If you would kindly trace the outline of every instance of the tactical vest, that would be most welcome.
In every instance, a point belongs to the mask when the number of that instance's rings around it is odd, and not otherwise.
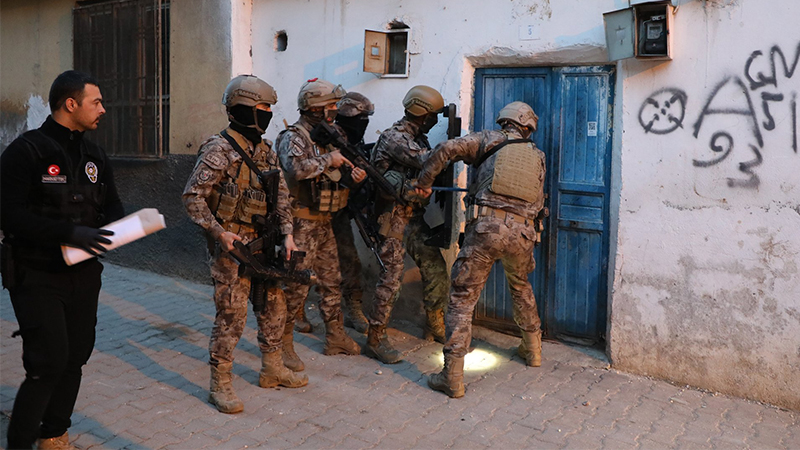
[[[80,159],[73,173],[68,173],[73,166],[69,161],[66,150],[62,149],[59,143],[38,130],[31,130],[20,137],[32,147],[37,168],[41,167],[42,178],[41,182],[37,182],[31,192],[29,207],[34,214],[55,220],[70,222],[74,224],[97,228],[105,224],[106,220],[103,208],[107,187],[99,181],[105,172],[105,160],[99,148],[87,145],[85,141],[81,141]],[[46,179],[49,166],[57,163],[64,172]],[[53,159],[52,151],[47,153],[47,147],[60,149],[63,156],[57,161]],[[58,176],[66,176],[66,182],[58,182]]]
[[[493,193],[523,200],[532,203],[540,201],[543,194],[543,182],[540,171],[542,166],[541,153],[535,151],[534,143],[511,143],[500,149],[494,157],[494,167],[491,175],[478,183],[470,194],[473,197],[486,187]]]
[[[287,177],[287,186],[298,207],[308,209],[315,212],[336,212],[346,207],[349,194],[349,189],[340,184],[342,173],[339,169],[330,168],[315,178],[306,180],[296,180],[291,177]],[[298,134],[307,146],[311,146],[315,151],[315,156],[322,155],[336,150],[331,146],[321,147],[314,143],[306,128],[291,125],[282,131],[282,136],[288,129]]]
[[[253,215],[267,215],[267,194],[256,176],[242,160],[241,160],[235,177],[226,176],[215,189],[208,198],[209,207],[224,229],[229,230],[231,224],[253,224]],[[265,157],[269,152],[269,148],[266,143],[262,142],[257,145],[254,154],[259,156],[258,160],[253,160],[262,172],[276,167],[269,164]],[[227,131],[231,136],[240,137],[235,131],[228,129]],[[236,139],[240,146],[243,139]],[[241,147],[246,150],[247,145]]]

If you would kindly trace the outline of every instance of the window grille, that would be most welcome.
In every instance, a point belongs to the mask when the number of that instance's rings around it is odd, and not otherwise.
[[[169,115],[169,0],[110,0],[78,2],[73,11],[74,35],[74,67],[95,77],[99,83],[107,112],[96,131],[92,132],[92,140],[103,147],[109,156],[123,158],[160,158],[168,154]]]

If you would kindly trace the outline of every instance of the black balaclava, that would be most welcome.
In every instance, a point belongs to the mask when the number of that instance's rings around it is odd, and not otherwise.
[[[424,119],[420,127],[423,134],[427,134],[438,122],[438,114],[434,113],[428,113]]]
[[[273,115],[271,111],[266,111],[244,105],[234,105],[228,110],[232,118],[231,123],[231,128],[240,133],[256,145],[262,141],[261,135],[266,131]]]
[[[349,117],[341,115],[337,115],[336,122],[345,132],[350,143],[355,144],[362,142],[369,122],[369,116],[364,114],[359,114],[355,116]]]

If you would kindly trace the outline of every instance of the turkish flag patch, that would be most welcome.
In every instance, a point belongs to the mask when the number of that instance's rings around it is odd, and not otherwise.
[[[60,169],[58,165],[52,164],[47,169],[47,173],[51,176],[55,176],[59,174],[60,173]]]

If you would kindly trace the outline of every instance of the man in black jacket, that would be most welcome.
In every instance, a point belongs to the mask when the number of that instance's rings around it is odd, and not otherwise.
[[[117,193],[110,164],[103,150],[83,137],[85,131],[94,130],[105,111],[97,82],[90,76],[74,71],[66,71],[57,77],[50,88],[49,99],[52,114],[39,129],[28,131],[11,143],[0,156],[0,223],[4,236],[3,284],[9,291],[23,343],[23,360],[26,376],[17,393],[8,432],[8,448],[31,448],[35,441],[39,448],[71,448],[67,432],[80,385],[83,365],[88,361],[94,346],[102,267],[96,257],[70,267],[64,263],[60,247],[65,244],[81,248],[98,256],[113,233],[100,227],[124,216],[123,208]]]

